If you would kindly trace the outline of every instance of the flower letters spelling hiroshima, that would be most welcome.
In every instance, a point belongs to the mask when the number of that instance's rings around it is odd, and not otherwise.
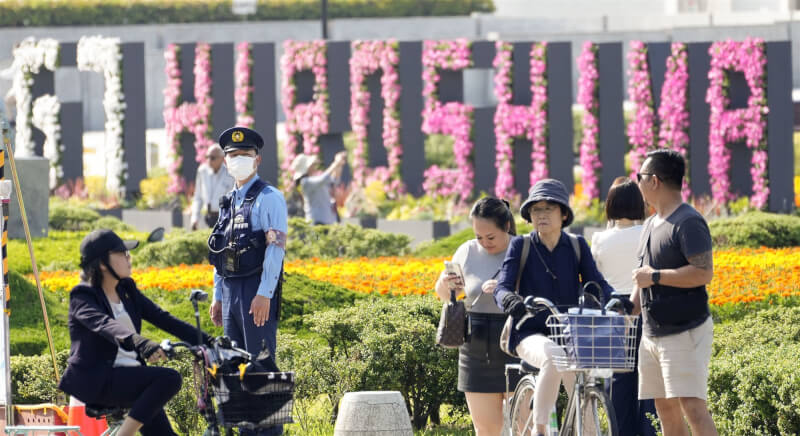
[[[105,88],[103,103],[106,118],[105,125],[105,143],[104,147],[106,176],[106,188],[124,198],[127,175],[127,166],[123,141],[123,133],[126,103],[122,87],[122,57],[119,38],[110,38],[99,36],[91,37],[83,37],[79,40],[77,48],[77,65],[79,70],[92,71],[103,74],[105,81]]]
[[[320,135],[329,133],[329,100],[327,77],[327,65],[326,46],[325,42],[320,40],[305,42],[288,40],[284,42],[284,51],[281,61],[282,78],[281,101],[286,120],[285,126],[287,135],[283,164],[281,164],[284,186],[288,186],[291,179],[290,165],[297,154],[298,142],[298,136],[302,136],[303,154],[316,155],[320,152],[318,140]],[[295,77],[296,73],[309,69],[313,74],[315,80],[313,98],[309,103],[297,103]]]
[[[752,178],[753,194],[750,200],[752,206],[760,209],[766,205],[769,195],[767,174],[766,125],[767,106],[765,73],[766,59],[763,39],[748,39],[741,42],[734,41],[716,42],[710,46],[711,66],[708,75],[710,82],[706,97],[711,109],[709,132],[709,162],[708,167],[712,188],[712,195],[715,201],[723,203],[734,198],[734,194],[730,190],[730,151],[726,144],[744,139],[748,148],[752,150],[752,165],[750,172]],[[747,108],[729,110],[728,81],[727,75],[730,70],[743,72],[750,90]]]
[[[399,99],[401,89],[398,73],[399,54],[397,40],[387,41],[353,41],[352,46],[352,53],[350,61],[351,101],[350,120],[356,142],[352,157],[354,181],[362,187],[375,179],[385,184],[388,196],[393,197],[405,191],[400,168],[403,150],[400,138]],[[387,151],[388,166],[382,166],[371,169],[367,166],[369,112],[370,108],[370,96],[366,83],[367,76],[381,71],[381,95],[384,101],[382,134],[383,144]]]
[[[439,71],[444,69],[459,71],[472,65],[469,40],[463,39],[448,41],[424,41],[422,57],[423,69],[423,89],[424,107],[422,115],[422,131],[427,134],[440,134],[451,135],[454,139],[453,149],[457,168],[445,169],[434,165],[425,170],[423,187],[428,194],[434,196],[456,196],[459,201],[466,201],[472,194],[474,182],[474,168],[471,160],[473,145],[471,137],[472,129],[473,106],[458,102],[441,103],[438,98],[437,91],[440,78]]]
[[[599,198],[599,172],[602,166],[599,156],[598,144],[599,140],[599,128],[598,115],[599,107],[597,94],[599,74],[597,67],[597,46],[590,42],[586,42],[578,59],[579,77],[577,102],[583,106],[582,130],[583,134],[579,150],[579,159],[583,174],[582,179],[583,191],[589,199]]]
[[[548,177],[547,142],[547,115],[546,42],[535,43],[531,46],[530,59],[531,106],[512,105],[512,43],[497,41],[496,46],[496,54],[493,65],[496,70],[494,81],[494,92],[498,102],[494,118],[496,143],[496,160],[497,176],[495,184],[495,194],[499,197],[513,197],[519,194],[514,189],[514,179],[512,165],[513,154],[512,145],[514,138],[523,137],[531,141],[532,149],[531,155],[532,169],[529,176],[531,186],[541,179]]]
[[[167,143],[171,150],[173,161],[168,169],[170,177],[169,193],[185,192],[186,183],[181,174],[183,159],[179,136],[181,132],[186,131],[193,133],[195,137],[196,157],[199,163],[206,151],[214,142],[209,133],[211,110],[213,102],[211,95],[212,82],[211,77],[210,45],[206,43],[197,43],[195,50],[194,79],[194,94],[196,103],[181,102],[181,73],[179,59],[180,47],[174,44],[170,44],[165,51],[167,85],[164,91],[164,117]]]

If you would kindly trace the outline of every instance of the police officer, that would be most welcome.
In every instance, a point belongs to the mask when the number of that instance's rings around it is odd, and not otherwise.
[[[222,325],[225,334],[252,354],[259,354],[264,346],[275,356],[277,326],[281,294],[282,270],[288,226],[286,203],[281,192],[258,177],[256,170],[261,161],[258,150],[263,147],[263,139],[256,131],[242,127],[234,127],[222,132],[218,142],[224,151],[228,171],[235,181],[234,189],[220,200],[219,217],[208,242],[210,263],[215,266],[214,283],[214,300],[210,308],[210,316],[215,325]],[[282,426],[258,431],[260,436],[282,434]],[[257,433],[240,429],[242,435],[252,435]]]

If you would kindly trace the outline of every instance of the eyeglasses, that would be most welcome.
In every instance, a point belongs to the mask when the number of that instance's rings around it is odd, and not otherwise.
[[[531,207],[529,212],[533,215],[545,215],[550,214],[561,209],[556,205],[546,205],[548,206],[540,207]]]
[[[124,251],[112,251],[111,253],[123,254],[126,258],[131,258],[130,251],[126,250]]]
[[[641,182],[643,178],[643,176],[655,176],[657,179],[658,177],[659,176],[653,173],[637,173],[637,182]]]
[[[220,156],[213,155],[211,156],[207,156],[207,158],[209,161],[213,161],[223,158]]]

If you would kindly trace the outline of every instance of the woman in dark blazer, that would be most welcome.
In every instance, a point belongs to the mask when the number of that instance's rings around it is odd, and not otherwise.
[[[68,326],[70,332],[71,346],[68,364],[59,385],[60,389],[88,404],[109,407],[124,407],[130,409],[118,434],[122,436],[134,436],[138,430],[143,435],[175,435],[163,409],[164,405],[180,390],[181,376],[173,369],[146,366],[146,362],[154,363],[167,358],[159,344],[140,335],[142,319],[184,341],[196,344],[198,339],[196,328],[174,317],[163,310],[140,292],[131,278],[130,250],[139,244],[135,241],[124,241],[111,230],[97,230],[86,236],[81,244],[82,283],[71,289]],[[203,338],[206,342],[209,337],[203,333]]]

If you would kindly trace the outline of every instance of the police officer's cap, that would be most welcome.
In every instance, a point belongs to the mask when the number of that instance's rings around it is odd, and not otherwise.
[[[228,153],[235,150],[248,150],[253,149],[257,151],[263,147],[264,143],[263,138],[254,130],[244,127],[233,127],[224,131],[220,136],[218,141],[224,152]]]

